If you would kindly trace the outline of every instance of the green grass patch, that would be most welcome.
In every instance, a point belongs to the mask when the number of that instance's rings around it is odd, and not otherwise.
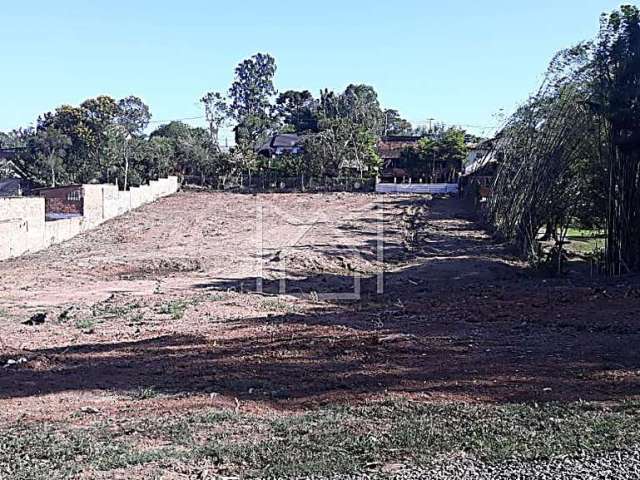
[[[94,332],[97,323],[95,318],[87,317],[82,317],[75,320],[75,326],[84,333],[89,334]]]
[[[152,386],[148,387],[141,387],[135,390],[128,395],[135,400],[145,400],[157,397],[161,394]]]
[[[603,230],[591,229],[569,228],[567,231],[566,239],[570,242],[567,246],[567,249],[572,252],[583,255],[591,255],[603,250],[605,245],[606,234]]]
[[[92,307],[92,313],[94,317],[109,318],[125,318],[132,314],[142,306],[138,302],[121,305],[114,304],[109,301],[105,301],[97,304]]]
[[[567,234],[566,236],[570,239],[578,239],[599,238],[603,239],[606,237],[606,233],[604,230],[594,229],[586,229],[576,228],[572,227],[567,230]]]
[[[282,312],[290,314],[298,313],[302,310],[296,305],[279,298],[270,298],[263,300],[260,304],[263,309],[267,311],[274,312]]]
[[[172,319],[177,320],[182,319],[190,303],[186,301],[177,300],[175,301],[169,302],[160,306],[157,313],[168,315],[170,315]]]
[[[54,480],[72,478],[84,469],[89,468],[104,471],[152,462],[166,458],[178,458],[179,454],[170,448],[161,448],[143,451],[136,449],[134,445],[125,441],[116,441],[108,430],[99,428],[81,429],[66,429],[51,425],[28,426],[15,427],[3,432],[0,447],[0,478],[9,478],[13,480],[33,480],[46,478]]]
[[[39,424],[21,425],[0,429],[0,476],[14,479],[49,478],[66,478],[80,471],[104,471],[147,463],[166,464],[177,461],[195,467],[204,464],[223,467],[226,474],[283,477],[314,475],[347,474],[365,470],[369,465],[399,462],[427,466],[438,457],[464,453],[493,464],[516,460],[529,461],[585,452],[597,453],[640,445],[640,403],[627,403],[608,407],[590,403],[492,406],[454,403],[438,405],[390,401],[355,407],[333,407],[292,415],[252,416],[225,410],[213,410],[179,416],[99,423],[83,428]],[[145,443],[164,445],[154,449],[141,449],[136,446]]]

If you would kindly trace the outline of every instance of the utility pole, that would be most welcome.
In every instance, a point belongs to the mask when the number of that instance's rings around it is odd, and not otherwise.
[[[436,119],[432,118],[428,118],[427,121],[429,122],[429,126],[428,133],[431,134],[432,132],[432,122]]]

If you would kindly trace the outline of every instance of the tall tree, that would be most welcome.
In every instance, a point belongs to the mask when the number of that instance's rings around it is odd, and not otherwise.
[[[109,131],[116,119],[119,111],[117,102],[110,97],[102,96],[83,102],[80,107],[64,106],[58,108],[52,113],[47,113],[38,120],[38,130],[52,128],[56,129],[71,138],[72,146],[67,161],[69,168],[67,169],[74,178],[72,181],[87,182],[97,180],[108,180],[108,174],[110,166],[116,160],[108,156]]]
[[[319,133],[308,136],[305,142],[305,149],[306,163],[316,172],[322,175],[340,176],[356,173],[361,177],[376,175],[381,164],[381,160],[376,151],[377,137],[361,125],[354,124],[351,120],[344,118],[335,118],[331,119],[323,119],[320,123]]]
[[[209,92],[204,95],[200,101],[203,104],[205,112],[205,117],[209,127],[209,131],[211,140],[211,144],[214,150],[220,152],[219,135],[220,130],[227,121],[230,115],[229,106],[225,97],[220,92]]]
[[[384,123],[383,119],[384,115],[379,104],[377,93],[373,87],[361,84],[357,85],[352,85],[348,86],[339,98],[338,105],[340,116],[349,119],[354,123],[362,126],[369,131],[377,135],[383,134]]]
[[[597,160],[597,142],[589,141],[597,129],[595,118],[588,106],[591,95],[590,45],[579,45],[573,48],[560,52],[551,63],[539,92],[534,95],[511,116],[496,143],[494,157],[501,161],[493,187],[493,194],[489,200],[489,216],[499,232],[506,238],[512,239],[524,254],[536,265],[550,260],[556,269],[561,267],[563,238],[570,223],[576,218],[579,206],[585,198],[593,198],[594,194],[584,175],[590,169],[588,165]],[[559,242],[549,255],[542,251],[538,237],[541,228],[545,226]]]
[[[115,123],[119,113],[119,107],[117,101],[108,96],[101,96],[87,100],[80,105],[84,117],[83,119],[84,123],[89,129],[90,133],[87,138],[88,152],[89,159],[100,168],[108,168],[110,159],[105,159],[104,151],[107,147],[108,137],[110,127]]]
[[[230,110],[234,118],[238,123],[236,130],[236,143],[246,152],[264,141],[274,122],[272,112],[271,101],[276,92],[273,82],[276,70],[275,58],[267,54],[259,53],[240,63],[235,70],[235,78],[228,94],[231,100]]]
[[[413,127],[411,123],[400,116],[400,113],[396,110],[388,109],[383,112],[383,136],[406,135],[411,135],[413,131]]]
[[[301,91],[289,90],[279,95],[276,101],[276,109],[284,125],[291,131],[296,133],[300,133],[318,130],[318,104],[311,93],[307,90]]]
[[[640,11],[637,6],[626,5],[610,14],[602,17],[599,37],[596,45],[595,62],[597,74],[596,94],[594,105],[603,122],[603,132],[609,142],[605,153],[608,158],[609,184],[609,200],[607,220],[607,267],[610,273],[640,270],[640,63]]]
[[[115,120],[115,124],[120,129],[111,129],[112,139],[121,140],[122,144],[122,155],[124,162],[124,176],[123,187],[126,191],[129,186],[129,161],[130,157],[129,144],[134,137],[140,135],[149,124],[151,118],[151,114],[149,108],[139,97],[134,96],[130,96],[118,101],[117,106],[118,108]]]
[[[115,119],[115,123],[122,126],[130,136],[135,136],[142,134],[149,124],[152,116],[149,107],[138,97],[132,95],[122,99],[117,102],[117,110]]]
[[[209,133],[205,129],[197,127],[192,127],[180,121],[174,121],[161,126],[152,133],[150,139],[163,138],[169,141],[173,147],[173,154],[176,172],[177,171],[184,176],[198,176],[203,184],[209,174],[211,176],[214,168],[208,154]]]
[[[428,182],[435,183],[444,182],[451,183],[457,181],[457,174],[461,171],[462,165],[467,153],[467,148],[465,144],[465,131],[453,127],[442,130],[437,134],[426,136],[418,141],[417,147],[409,147],[402,152],[400,161],[396,166],[400,168],[413,178],[426,178]]]
[[[44,130],[39,130],[30,142],[31,146],[35,153],[36,161],[40,161],[48,167],[50,174],[50,185],[55,188],[57,180],[57,172],[64,170],[64,160],[67,154],[67,150],[71,145],[71,139],[66,135],[54,128],[49,128]]]

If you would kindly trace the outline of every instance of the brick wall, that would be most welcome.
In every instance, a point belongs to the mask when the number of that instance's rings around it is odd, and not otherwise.
[[[79,185],[67,186],[37,190],[37,195],[45,198],[45,210],[46,214],[54,213],[61,214],[83,214],[83,197],[82,193],[83,187]]]
[[[59,198],[45,198],[45,211],[47,214],[52,213],[77,214],[82,215],[83,211],[83,204],[82,200],[74,201],[70,201],[65,199]]]

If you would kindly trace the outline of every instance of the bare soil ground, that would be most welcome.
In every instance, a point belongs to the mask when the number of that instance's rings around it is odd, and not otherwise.
[[[363,405],[372,400],[404,399],[420,402],[462,401],[483,404],[594,401],[614,404],[639,398],[640,390],[640,291],[637,280],[606,281],[574,276],[549,280],[532,274],[479,227],[463,203],[454,199],[427,200],[418,197],[347,194],[244,195],[184,192],[141,208],[61,245],[0,264],[0,424],[56,422],[82,427],[98,420],[186,414],[216,407],[249,414],[287,414],[329,405]],[[331,300],[325,295],[354,293],[354,275],[362,277],[358,300]],[[27,325],[23,322],[40,313],[47,313],[43,324]]]

